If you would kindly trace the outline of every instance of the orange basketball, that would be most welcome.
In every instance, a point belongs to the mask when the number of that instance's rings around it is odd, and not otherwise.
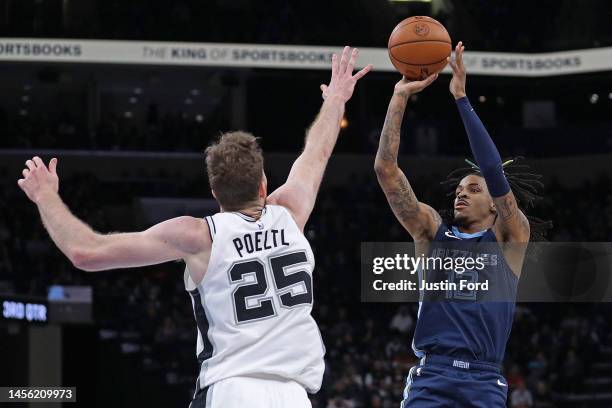
[[[388,50],[390,59],[395,68],[409,80],[420,80],[440,71],[446,66],[447,62],[446,58],[450,56],[452,47],[449,34],[443,25],[436,20],[426,16],[413,16],[402,21],[395,27],[390,36],[388,44]]]

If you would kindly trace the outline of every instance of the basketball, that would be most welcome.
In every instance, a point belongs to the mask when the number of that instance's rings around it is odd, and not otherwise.
[[[425,16],[413,16],[402,21],[395,27],[390,36],[388,43],[388,50],[390,59],[395,68],[409,80],[421,80],[432,74],[439,72],[446,66],[447,62],[446,58],[450,56],[452,47],[449,34],[443,25],[435,19]]]

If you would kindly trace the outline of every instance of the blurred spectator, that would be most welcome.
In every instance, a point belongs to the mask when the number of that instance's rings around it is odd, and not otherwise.
[[[513,388],[520,386],[518,385],[525,382],[525,381],[520,371],[518,364],[513,364],[510,369],[509,373],[507,374],[506,378],[508,382],[508,387]]]
[[[548,387],[544,381],[538,381],[536,385],[536,389],[535,398],[534,408],[551,408],[555,406],[552,403],[552,398]]]
[[[526,388],[525,384],[522,380],[521,382],[519,382],[517,387],[511,394],[511,408],[529,408],[533,407],[533,400],[531,392]]]
[[[563,387],[564,388],[569,391],[574,391],[578,389],[584,378],[584,369],[583,362],[577,358],[576,353],[572,348],[568,353],[561,366],[560,373],[560,381]]]
[[[390,329],[399,331],[401,333],[406,333],[412,330],[414,322],[412,317],[407,306],[401,306],[398,311],[391,321],[390,325]]]

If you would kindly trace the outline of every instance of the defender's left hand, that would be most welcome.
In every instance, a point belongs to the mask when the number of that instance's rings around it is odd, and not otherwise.
[[[48,166],[37,156],[25,162],[27,168],[22,171],[23,178],[18,180],[18,185],[34,203],[38,203],[41,197],[50,192],[57,193],[59,188],[59,180],[56,169],[57,167],[57,158],[52,158]]]
[[[447,60],[453,72],[453,76],[450,83],[449,88],[451,93],[456,100],[466,96],[466,70],[462,58],[465,47],[464,47],[462,42],[460,41],[457,45],[455,49],[455,60],[453,60],[448,56]]]
[[[337,96],[346,102],[351,98],[357,81],[368,73],[372,68],[371,63],[353,75],[353,72],[359,51],[356,48],[351,51],[350,47],[346,46],[343,51],[341,58],[339,62],[336,54],[332,54],[332,76],[329,85],[321,85],[322,97],[325,99],[331,96]]]

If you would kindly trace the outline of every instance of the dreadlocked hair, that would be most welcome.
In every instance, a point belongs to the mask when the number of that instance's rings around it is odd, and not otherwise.
[[[540,189],[544,188],[544,184],[540,180],[543,175],[528,172],[530,167],[525,164],[520,164],[524,157],[518,156],[514,158],[504,161],[502,166],[507,180],[520,208],[527,217],[530,227],[530,241],[534,242],[539,241],[546,241],[546,232],[553,227],[552,221],[547,221],[527,214],[527,211],[534,206],[536,202],[543,198],[538,194]],[[446,180],[442,181],[440,184],[447,188],[454,189],[447,195],[452,196],[457,184],[468,175],[473,174],[483,177],[479,167],[471,161],[466,159],[465,161],[469,166],[456,169],[449,173]],[[449,210],[444,210],[440,212],[445,221],[452,221],[453,213]]]

